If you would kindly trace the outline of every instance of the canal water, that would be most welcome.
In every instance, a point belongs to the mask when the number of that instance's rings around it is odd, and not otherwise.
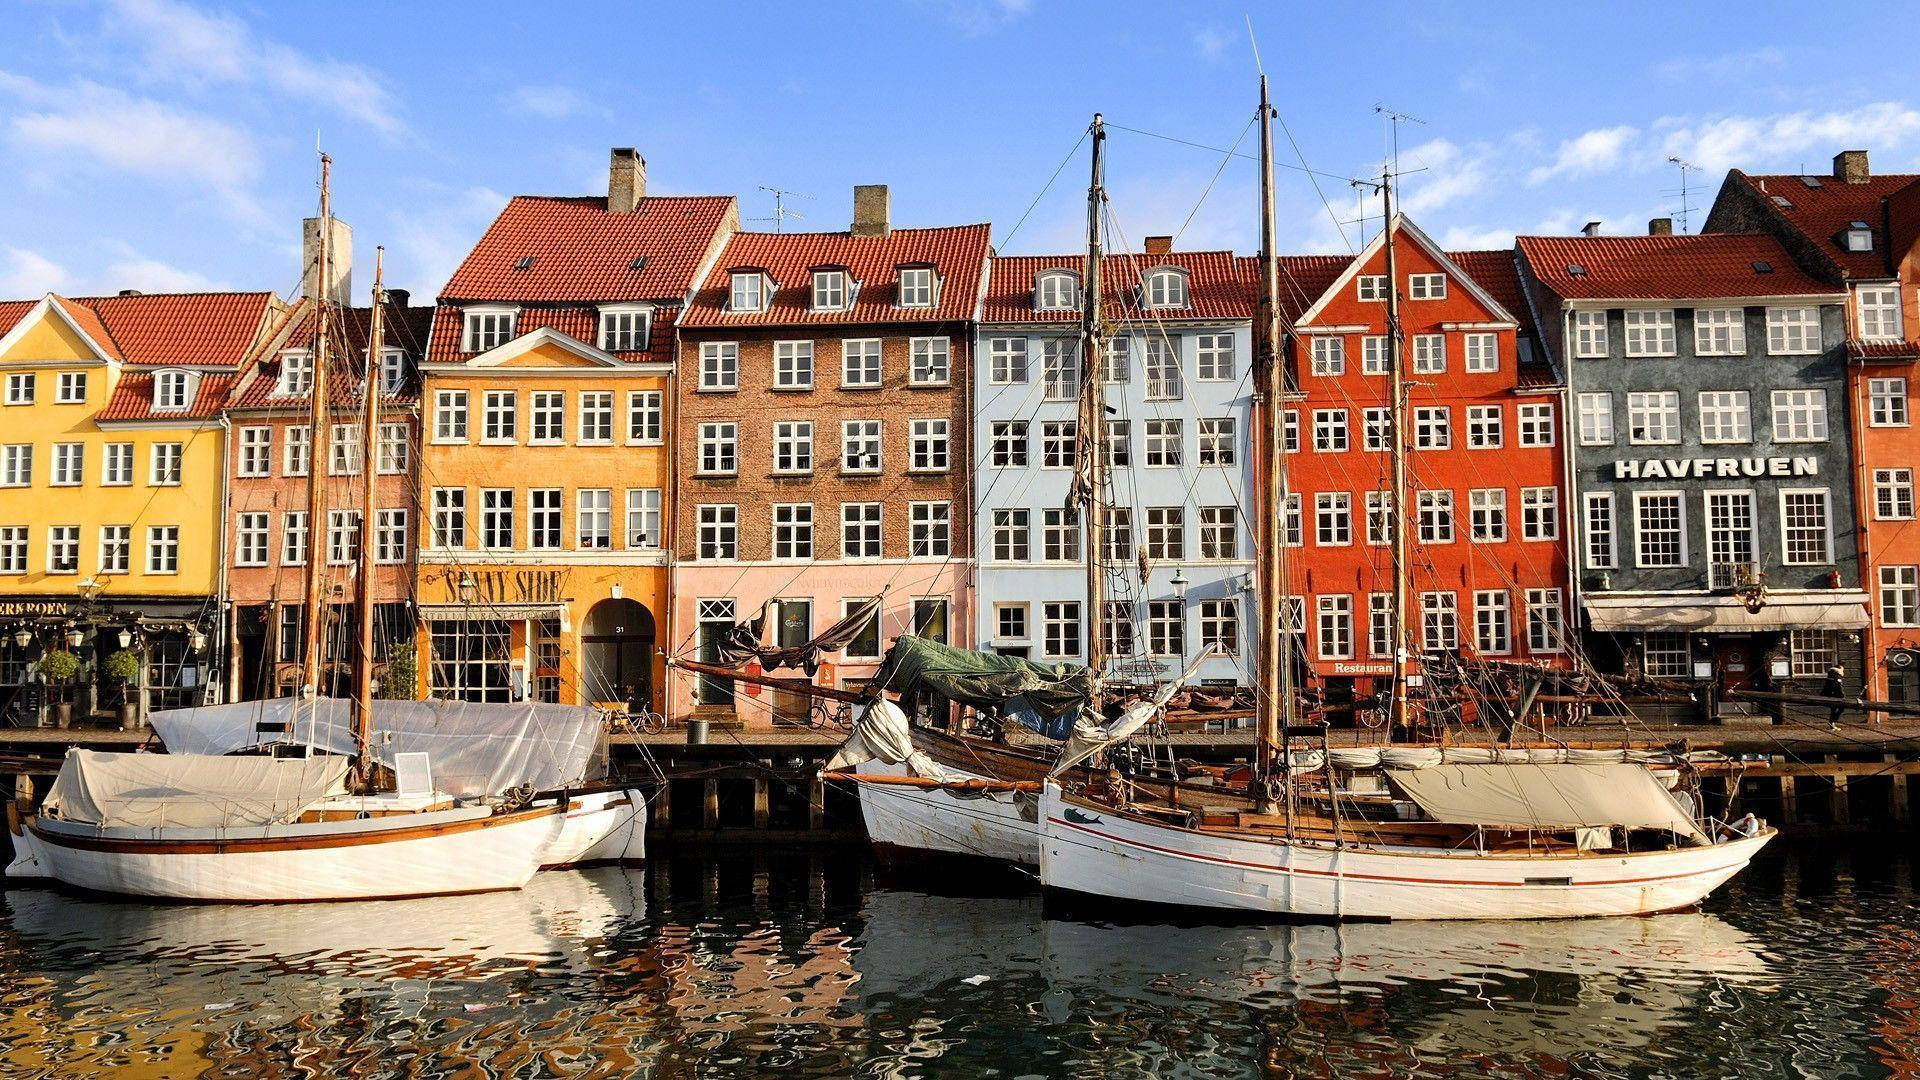
[[[0,1076],[654,1076],[1076,1076],[1161,1077],[1882,1076],[1920,1071],[1920,925],[1911,855],[1801,846],[1771,853],[1696,914],[1585,922],[1270,927],[1064,918],[1018,877],[889,878],[855,855],[667,859],[644,869],[544,874],[522,893],[393,903],[262,907],[150,907],[17,888],[0,895]]]

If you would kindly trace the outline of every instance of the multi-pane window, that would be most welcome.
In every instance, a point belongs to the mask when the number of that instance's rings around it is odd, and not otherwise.
[[[578,443],[585,445],[607,445],[613,442],[613,420],[614,414],[613,395],[612,391],[582,391],[578,396]]]
[[[1373,490],[1365,494],[1366,542],[1372,545],[1384,545],[1391,542],[1392,523],[1393,511],[1388,492]]]
[[[559,391],[536,391],[531,394],[530,405],[530,445],[557,445],[564,442],[565,432],[565,394]]]
[[[1028,464],[1028,421],[1021,420],[993,421],[990,428],[989,462],[995,468],[1024,467]]]
[[[1345,373],[1345,339],[1337,336],[1318,336],[1311,339],[1311,373],[1317,376],[1339,376]]]
[[[382,351],[380,367],[380,384],[382,393],[388,395],[399,394],[404,387],[407,377],[407,356],[404,351],[397,349],[387,349]]]
[[[883,553],[882,530],[882,503],[848,503],[842,505],[842,556],[847,559],[879,559]]]
[[[432,493],[432,532],[434,546],[442,548],[464,547],[466,543],[466,492],[464,488],[452,487],[436,487]]]
[[[1828,432],[1825,391],[1821,389],[1772,390],[1773,434],[1775,442],[1811,442],[1826,441]]]
[[[1380,659],[1389,658],[1393,655],[1394,631],[1394,599],[1391,593],[1368,593],[1368,654],[1370,658]]]
[[[1609,348],[1607,315],[1605,311],[1583,310],[1574,312],[1575,356],[1581,358],[1605,358]]]
[[[1106,442],[1107,463],[1109,467],[1116,468],[1131,467],[1133,458],[1132,452],[1132,430],[1130,421],[1122,419],[1111,419],[1107,421]]]
[[[1420,407],[1415,408],[1415,448],[1423,450],[1449,449],[1451,445],[1450,411],[1446,406]]]
[[[910,504],[910,556],[922,558],[947,558],[951,553],[952,512],[950,503],[945,501],[915,502]]]
[[[842,371],[841,384],[843,388],[874,388],[882,385],[882,342],[878,339],[852,339],[842,341]]]
[[[1903,376],[1869,379],[1870,427],[1909,426],[1909,412],[1907,396],[1907,380]]]
[[[1773,307],[1767,309],[1766,316],[1769,353],[1777,355],[1810,354],[1820,352],[1819,308],[1813,307]]]
[[[1533,653],[1555,653],[1563,650],[1563,603],[1561,589],[1555,588],[1534,588],[1526,590],[1527,648]]]
[[[347,565],[358,560],[361,529],[361,516],[358,510],[333,510],[328,512],[328,563],[335,565]]]
[[[947,385],[950,380],[950,339],[943,337],[913,338],[910,344],[910,382],[914,385],[936,386]]]
[[[1077,561],[1081,558],[1080,549],[1080,525],[1078,511],[1071,508],[1051,507],[1042,510],[1042,558],[1046,561]]]
[[[269,565],[270,527],[270,514],[263,512],[241,512],[236,519],[236,547],[235,566],[258,567]]]
[[[1752,566],[1755,559],[1754,518],[1754,500],[1751,491],[1710,491],[1706,493],[1707,527],[1710,586],[1717,588],[1730,587],[1738,583],[1744,568]]]
[[[1388,340],[1386,336],[1369,335],[1362,338],[1362,375],[1388,375],[1390,363],[1388,345]]]
[[[1653,392],[1630,392],[1627,396],[1629,419],[1629,442],[1638,445],[1679,443],[1680,438],[1680,421],[1679,394],[1675,391],[1657,391]]]
[[[1838,635],[1836,631],[1813,628],[1794,628],[1789,631],[1788,641],[1791,675],[1796,678],[1818,678],[1825,675],[1836,663],[1838,652]]]
[[[1106,605],[1106,619],[1104,625],[1104,651],[1109,657],[1122,658],[1134,656],[1137,652],[1136,627],[1133,604],[1127,601],[1108,601]]]
[[[1163,657],[1185,657],[1185,617],[1183,601],[1177,600],[1152,600],[1147,603],[1147,650],[1149,655]]]
[[[0,486],[13,487],[24,487],[31,485],[33,470],[33,445],[29,443],[0,445]]]
[[[1283,501],[1282,526],[1283,542],[1284,546],[1297,547],[1304,545],[1304,502],[1302,492],[1289,492]]]
[[[443,442],[465,442],[468,437],[468,390],[436,390],[435,402],[434,439]]]
[[[63,442],[53,444],[53,456],[51,482],[52,486],[78,486],[83,482],[84,472],[84,454],[85,444],[77,442]]]
[[[773,508],[772,558],[778,560],[810,560],[814,553],[814,516],[812,504],[775,504]]]
[[[1445,490],[1422,490],[1417,493],[1416,502],[1419,541],[1423,544],[1441,544],[1452,543],[1454,539],[1454,513],[1453,492]]]
[[[1913,470],[1909,467],[1873,469],[1875,518],[1881,520],[1907,520],[1915,517]]]
[[[1452,592],[1426,592],[1421,594],[1420,600],[1422,617],[1422,645],[1425,652],[1430,653],[1454,651],[1458,646],[1458,623],[1457,596]]]
[[[807,473],[813,470],[813,425],[811,421],[782,421],[773,424],[774,468],[776,472],[789,473]]]
[[[1235,378],[1237,368],[1233,335],[1229,333],[1202,333],[1195,336],[1195,368],[1196,378],[1203,381],[1230,381]]]
[[[1689,650],[1687,636],[1682,633],[1663,632],[1644,634],[1643,639],[1643,668],[1646,676],[1656,678],[1686,678],[1691,675]]]
[[[1348,448],[1348,414],[1346,409],[1315,409],[1313,415],[1313,444],[1316,452],[1345,452]]]
[[[1316,602],[1318,656],[1324,660],[1346,660],[1354,657],[1352,597],[1347,595],[1320,595]]]
[[[1823,489],[1800,489],[1780,492],[1784,562],[1789,565],[1822,565],[1832,561],[1828,490]]]
[[[1105,380],[1110,383],[1127,383],[1131,381],[1131,355],[1133,338],[1126,336],[1117,336],[1108,339],[1106,348],[1107,365],[1105,373]]]
[[[1030,558],[1030,512],[1025,509],[1016,508],[1012,509],[997,509],[992,512],[992,544],[994,561],[1002,562],[1027,562]]]
[[[481,543],[484,548],[499,550],[510,549],[515,546],[515,490],[510,488],[485,488],[480,491],[481,519]]]
[[[305,350],[291,350],[281,354],[279,370],[274,389],[275,396],[303,396],[310,393],[313,381],[313,355]]]
[[[759,312],[765,308],[765,275],[758,271],[737,271],[731,274],[729,309],[738,312]]]
[[[1505,489],[1475,489],[1470,492],[1470,538],[1475,542],[1503,542],[1507,536],[1507,494]]]
[[[48,546],[47,571],[51,574],[70,574],[79,572],[79,526],[51,526],[48,530]]]
[[[1234,598],[1201,600],[1199,604],[1199,631],[1202,648],[1211,647],[1221,654],[1228,656],[1239,655],[1239,626],[1238,603]]]
[[[1363,413],[1363,443],[1365,451],[1373,453],[1385,453],[1391,449],[1392,419],[1392,409],[1385,407],[1367,407]]]
[[[1881,623],[1886,626],[1920,626],[1920,565],[1886,565],[1879,568],[1879,606]]]
[[[1236,463],[1236,419],[1231,417],[1218,418],[1201,418],[1198,425],[1197,463],[1202,466],[1230,467]]]
[[[1315,495],[1316,525],[1316,543],[1321,546],[1345,546],[1352,542],[1351,494],[1344,492],[1322,492]]]
[[[663,441],[663,392],[656,390],[628,391],[627,400],[627,441],[631,444],[656,444]]]
[[[600,349],[610,352],[624,352],[643,351],[648,348],[650,315],[648,311],[625,311],[605,310],[600,313]]]
[[[882,441],[882,420],[848,420],[842,422],[842,471],[851,474],[877,473],[881,471],[883,458]]]
[[[736,616],[736,602],[731,598],[716,599],[697,599],[696,604],[696,656],[702,661],[712,663],[723,662],[722,647],[727,635],[732,631]],[[734,681],[716,678],[700,677],[694,683],[695,704],[702,706],[731,706],[734,701]]]
[[[151,448],[149,484],[153,486],[178,486],[182,481],[182,469],[183,443],[154,443]]]
[[[1025,642],[1030,638],[1029,607],[1024,603],[1000,603],[994,605],[996,639],[1001,641],[1016,642]]]
[[[1041,341],[1042,378],[1044,399],[1052,401],[1073,401],[1079,392],[1079,371],[1077,342],[1064,338],[1048,338]]]
[[[240,430],[238,474],[247,477],[263,477],[271,474],[272,436],[274,430],[270,427],[245,427]]]
[[[1860,339],[1870,341],[1898,341],[1902,336],[1899,291],[1895,285],[1857,286],[1855,293]]]
[[[385,564],[403,563],[407,557],[410,531],[408,521],[409,515],[407,509],[382,509],[376,511],[375,558],[377,562]]]
[[[1284,411],[1283,420],[1283,445],[1285,453],[1297,453],[1300,449],[1300,415],[1298,409],[1289,409]]]
[[[177,574],[179,570],[179,544],[180,528],[176,526],[149,526],[147,530],[146,573],[159,575]]]
[[[1742,355],[1746,351],[1744,310],[1739,308],[1723,309],[1694,309],[1695,353],[1702,356]]]
[[[936,419],[915,419],[910,422],[910,470],[918,472],[940,472],[949,469],[949,438],[950,420],[942,418]]]
[[[1175,467],[1182,464],[1183,434],[1182,421],[1175,419],[1153,419],[1144,422],[1144,464],[1149,467]]]
[[[1178,560],[1185,558],[1184,535],[1184,506],[1150,507],[1145,509],[1145,523],[1144,546],[1145,554],[1150,561]]]
[[[899,278],[899,306],[921,308],[933,306],[935,293],[934,270],[928,267],[913,267],[900,270]]]
[[[783,390],[811,389],[813,385],[814,357],[813,342],[806,340],[776,341],[773,346],[774,364],[774,389]]]
[[[1558,488],[1550,487],[1527,487],[1521,489],[1522,537],[1523,541],[1549,541],[1558,539]]]
[[[1733,391],[1702,391],[1698,396],[1699,417],[1701,438],[1705,444],[1751,442],[1751,428],[1749,394],[1745,390]]]
[[[1413,373],[1418,374],[1434,374],[1443,373],[1446,368],[1446,359],[1445,336],[1441,334],[1417,334],[1412,337],[1413,357]]]
[[[1058,271],[1040,274],[1036,277],[1034,291],[1034,305],[1037,310],[1047,311],[1072,309],[1080,305],[1077,277],[1070,273]]]
[[[553,550],[562,547],[563,507],[564,490],[560,488],[534,488],[528,490],[528,547],[532,549]]]
[[[186,371],[168,370],[155,373],[153,384],[153,407],[155,411],[180,411],[186,409],[189,403],[190,376]]]
[[[379,474],[394,475],[406,473],[409,467],[411,448],[408,425],[404,422],[382,423],[379,428],[376,449],[376,466]]]
[[[1627,357],[1663,357],[1676,355],[1674,311],[1670,310],[1629,310],[1623,312],[1623,322],[1625,353]]]
[[[329,475],[358,475],[362,468],[363,441],[361,437],[361,424],[331,424],[329,435]]]
[[[57,379],[56,403],[84,403],[86,398],[87,384],[87,372],[60,372]]]
[[[1634,492],[1636,564],[1644,568],[1672,568],[1686,565],[1683,495],[1671,492]]]
[[[1076,421],[1043,421],[1041,425],[1041,466],[1048,468],[1074,468],[1077,463],[1078,434]],[[1022,443],[1021,456],[1024,464],[1024,442],[1025,422],[1019,422]]]
[[[734,342],[707,342],[700,345],[700,370],[699,389],[709,391],[738,390],[739,362],[738,344]]]
[[[1511,596],[1506,590],[1484,590],[1474,592],[1475,630],[1475,647],[1481,654],[1498,655],[1511,652]]]
[[[1238,513],[1234,506],[1203,506],[1198,509],[1198,537],[1200,559],[1227,560],[1238,558]]]
[[[1173,341],[1164,334],[1149,336],[1146,344],[1145,367],[1146,384],[1145,395],[1149,400],[1170,400],[1182,397],[1184,381],[1177,349]]]
[[[626,536],[628,549],[657,549],[663,541],[662,524],[662,492],[660,488],[638,488],[626,490]]]
[[[1611,445],[1614,439],[1613,420],[1613,400],[1611,392],[1583,392],[1578,395],[1577,408],[1580,444],[1585,445]]]
[[[1585,509],[1584,534],[1587,567],[1595,569],[1610,569],[1615,567],[1615,521],[1613,497],[1611,493],[1598,492],[1584,494]]]
[[[514,335],[516,313],[511,311],[470,310],[464,313],[464,348],[466,352],[475,353],[483,352],[503,344],[512,339]]]
[[[836,311],[845,309],[849,301],[847,275],[842,270],[816,270],[812,274],[811,308],[817,311]]]
[[[1359,301],[1382,301],[1387,299],[1387,278],[1383,275],[1361,275],[1356,277],[1356,296]]]
[[[1408,298],[1413,300],[1444,299],[1447,295],[1447,285],[1445,275],[1437,273],[1410,274],[1408,278]]]
[[[99,571],[105,574],[124,574],[130,572],[131,558],[131,539],[132,527],[128,525],[104,525],[100,529]]]
[[[307,562],[311,546],[308,513],[304,511],[290,511],[282,514],[281,564],[287,566],[301,566]]]
[[[1544,402],[1519,404],[1516,409],[1520,447],[1554,447],[1556,440],[1553,404]]]
[[[1045,602],[1042,606],[1043,654],[1049,657],[1057,658],[1078,656],[1081,651],[1080,637],[1081,633],[1080,603],[1072,601]]]
[[[1496,449],[1501,447],[1503,442],[1503,413],[1500,405],[1473,405],[1466,408],[1466,424],[1467,446],[1471,449]]]
[[[1147,272],[1143,283],[1144,305],[1151,308],[1186,307],[1188,302],[1187,279],[1185,272],[1175,268],[1165,268]]]
[[[1467,372],[1495,372],[1499,369],[1498,350],[1498,335],[1493,333],[1469,333],[1464,336],[1464,367]]]
[[[698,426],[699,473],[713,475],[730,475],[737,472],[737,422],[704,422]]]
[[[1027,339],[1023,337],[996,337],[988,342],[989,380],[992,384],[1024,384],[1028,379],[1028,362]]]
[[[702,560],[734,560],[738,553],[738,506],[731,504],[705,504],[697,507],[696,517],[698,558]]]

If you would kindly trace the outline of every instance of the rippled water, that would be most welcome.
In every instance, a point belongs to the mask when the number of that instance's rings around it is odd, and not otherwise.
[[[544,874],[524,893],[413,902],[285,907],[146,907],[15,888],[0,903],[0,1076],[752,1076],[776,1074],[847,1076],[1873,1076],[1920,1073],[1920,926],[1910,857],[1804,848],[1770,855],[1696,914],[1573,923],[1271,927],[1099,922],[1060,917],[1020,883],[961,878],[973,895],[918,881],[884,881],[854,856],[667,860],[645,870]]]

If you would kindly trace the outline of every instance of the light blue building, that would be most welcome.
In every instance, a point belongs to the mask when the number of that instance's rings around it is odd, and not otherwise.
[[[1213,640],[1227,652],[1202,664],[1194,682],[1207,686],[1253,685],[1255,647],[1251,339],[1256,265],[1226,252],[1172,253],[1165,238],[1149,238],[1146,255],[1108,257],[1103,275],[1111,337],[1106,380],[1112,513],[1109,519],[1109,676],[1142,684],[1173,678]],[[977,567],[973,605],[981,647],[1046,662],[1086,660],[1086,590],[1082,526],[1072,496],[1078,455],[1079,329],[1083,257],[996,257],[982,310],[973,381],[973,497]]]

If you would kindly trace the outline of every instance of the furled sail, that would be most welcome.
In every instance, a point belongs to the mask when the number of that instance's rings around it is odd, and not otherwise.
[[[1691,817],[1643,765],[1622,762],[1602,764],[1442,764],[1423,768],[1389,769],[1388,778],[1434,820],[1451,823],[1526,829],[1564,829],[1613,826],[1667,830],[1705,843],[1706,838]]]
[[[1085,666],[1072,664],[1042,664],[1022,658],[957,648],[915,636],[902,634],[888,651],[874,680],[875,687],[897,693],[910,714],[918,699],[936,696],[978,709],[990,709],[1017,717],[1055,739],[1066,739],[1074,719],[1091,698],[1091,679]]]

